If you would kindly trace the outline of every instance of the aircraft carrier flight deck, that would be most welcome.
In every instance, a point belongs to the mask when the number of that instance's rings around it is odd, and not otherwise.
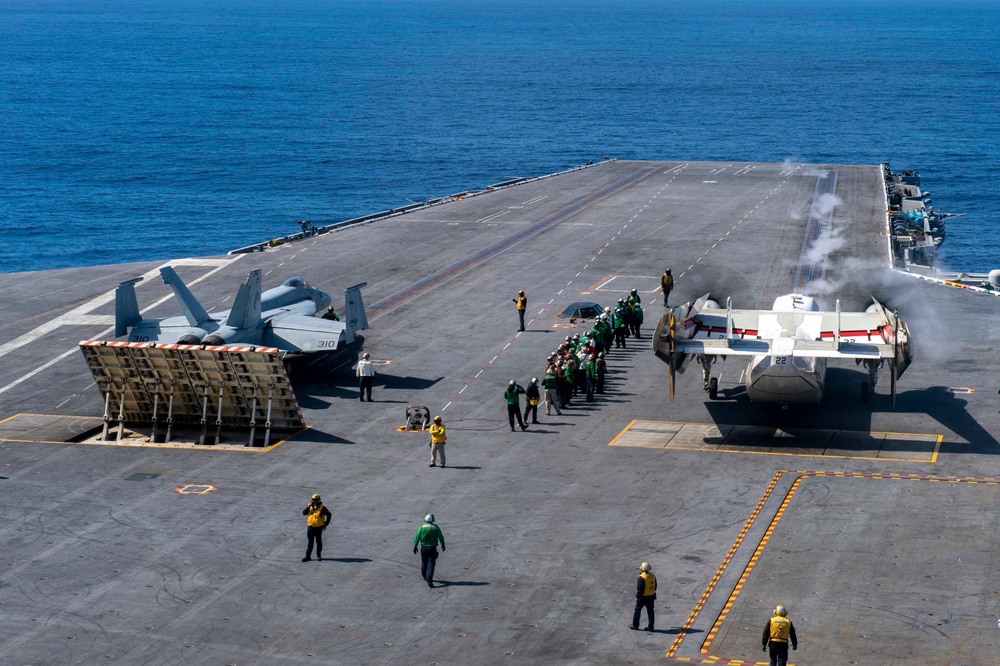
[[[0,664],[527,664],[765,663],[760,632],[776,603],[786,605],[801,643],[790,661],[805,664],[996,664],[1000,659],[1000,557],[1000,451],[998,298],[891,272],[882,166],[609,161],[464,197],[242,254],[0,276],[0,477],[3,547],[0,563]],[[219,445],[96,441],[106,404],[78,346],[81,340],[113,340],[116,285],[132,278],[143,317],[174,317],[180,311],[157,269],[170,265],[208,311],[228,310],[241,283],[258,267],[266,290],[295,275],[337,298],[361,282],[370,328],[345,353],[306,355],[288,362],[289,375],[306,429],[275,434],[267,447],[244,447],[232,433]],[[831,363],[819,406],[752,403],[740,389],[747,363],[731,357],[714,365],[720,395],[710,400],[696,366],[677,376],[671,403],[667,366],[653,354],[650,339],[664,309],[658,285],[665,266],[675,277],[671,306],[709,294],[724,307],[765,310],[781,294],[808,293],[829,310],[864,311],[875,298],[907,321],[914,346],[914,361],[898,382],[895,408],[885,373],[870,400],[862,401],[863,367]],[[635,288],[643,301],[643,337],[609,353],[606,391],[587,403],[579,395],[561,416],[540,411],[540,423],[511,433],[502,394],[508,382],[543,376],[546,358],[567,335],[588,331],[590,322],[555,316],[576,301],[612,306]],[[447,468],[429,467],[428,433],[400,431],[408,405],[424,405],[448,425]],[[438,560],[433,590],[422,582],[412,540],[426,513],[434,513],[449,545]],[[659,581],[655,633],[629,630],[639,563],[649,561]],[[307,536],[302,510],[316,492],[333,512],[321,561],[302,562]],[[361,351],[375,362],[374,402],[359,402],[354,366]],[[522,288],[528,297],[526,331],[520,334],[513,299]]]

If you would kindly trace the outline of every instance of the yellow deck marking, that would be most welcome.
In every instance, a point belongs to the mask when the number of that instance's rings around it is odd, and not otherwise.
[[[779,470],[758,502],[743,528],[674,641],[665,656],[681,661],[711,664],[725,664],[733,666],[765,666],[770,662],[752,661],[719,657],[710,653],[711,645],[739,594],[743,590],[753,568],[760,558],[765,547],[792,498],[804,479],[822,477],[900,481],[917,481],[995,485],[1000,484],[1000,478],[982,477],[896,473],[839,472],[808,470]],[[701,657],[681,657],[675,656],[678,649],[700,615],[706,603],[743,541],[778,482],[786,473],[799,475],[794,480],[724,605],[722,610],[713,624],[700,648]]]
[[[174,489],[175,493],[183,495],[206,495],[218,489],[217,486],[209,484],[186,484]]]

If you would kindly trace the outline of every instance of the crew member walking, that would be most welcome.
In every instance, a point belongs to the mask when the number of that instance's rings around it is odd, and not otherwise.
[[[427,514],[422,525],[418,528],[413,544],[413,553],[417,554],[419,546],[421,558],[421,575],[427,583],[429,587],[433,588],[433,576],[438,552],[436,546],[440,542],[442,552],[446,550],[445,542],[442,531],[435,523],[435,518],[433,514]]]
[[[647,612],[648,624],[644,631],[653,632],[655,619],[654,604],[656,597],[656,577],[651,571],[651,565],[647,562],[643,562],[640,566],[640,573],[637,579],[636,588],[636,602],[630,629],[637,631],[641,615],[641,611],[644,607]]]
[[[669,296],[673,286],[674,280],[670,268],[666,268],[661,277],[661,287],[663,294],[663,305],[667,308]]]
[[[446,428],[440,415],[434,417],[433,423],[429,429],[430,436],[431,458],[430,467],[435,467],[438,454],[440,454],[441,464],[442,468],[446,467],[445,449],[446,439]]]
[[[788,645],[790,640],[793,650],[797,650],[797,639],[794,626],[787,616],[787,610],[781,605],[777,605],[774,611],[774,617],[770,618],[764,628],[762,636],[762,649],[767,652],[770,647],[769,655],[770,659],[770,666],[786,666],[788,657]]]
[[[524,388],[517,384],[514,380],[510,380],[508,387],[504,392],[504,398],[506,402],[510,427],[511,431],[514,431],[515,416],[519,426],[522,431],[527,429],[528,425],[523,420],[520,407],[520,398],[519,396],[526,393]]]
[[[331,512],[323,505],[320,494],[315,494],[311,496],[311,501],[303,511],[303,515],[307,516],[307,536],[308,542],[306,554],[302,561],[305,562],[310,561],[315,542],[317,559],[322,561],[322,533],[331,520]]]
[[[371,397],[373,381],[375,374],[372,362],[370,360],[370,355],[366,352],[358,363],[356,370],[356,375],[359,379],[359,399],[364,402],[367,393],[367,401],[372,402],[372,397]]]
[[[520,290],[516,298],[512,299],[516,304],[516,308],[518,312],[519,320],[519,331],[525,331],[525,315],[527,304],[527,299],[524,290]]]

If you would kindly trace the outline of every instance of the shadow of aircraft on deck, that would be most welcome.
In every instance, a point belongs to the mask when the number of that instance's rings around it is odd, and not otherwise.
[[[892,408],[889,395],[876,394],[867,405],[860,400],[860,384],[868,374],[849,369],[829,368],[823,402],[818,405],[791,404],[785,409],[777,404],[751,402],[742,385],[719,390],[720,399],[704,403],[715,425],[730,425],[770,427],[788,432],[799,430],[820,430],[872,432],[874,415],[886,412],[898,415],[912,414],[929,416],[964,442],[958,441],[948,433],[926,433],[946,435],[940,451],[988,454],[1000,454],[1000,442],[969,413],[967,400],[947,386],[934,386],[897,392],[896,407]],[[778,439],[767,442],[776,449],[799,446],[792,437],[785,441]]]

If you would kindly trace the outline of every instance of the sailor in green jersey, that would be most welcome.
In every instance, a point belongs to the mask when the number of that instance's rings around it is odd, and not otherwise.
[[[546,404],[546,413],[550,416],[552,407],[555,407],[557,415],[561,415],[558,393],[558,384],[557,371],[555,365],[551,363],[546,367],[545,374],[543,380]]]
[[[631,311],[632,333],[636,338],[641,338],[640,329],[643,322],[644,316],[643,310],[639,304],[635,303],[632,307]]]
[[[563,408],[567,408],[570,404],[573,393],[573,389],[575,380],[577,361],[574,355],[570,354],[566,357],[563,369],[564,382],[563,391]]]
[[[569,397],[567,391],[567,368],[564,355],[560,355],[556,362],[557,397],[560,408],[566,408],[569,402]]]
[[[600,320],[596,320],[588,333],[592,345],[598,348],[598,349],[603,348],[603,341],[599,323]]]
[[[521,431],[526,430],[528,426],[523,420],[520,405],[520,395],[525,394],[525,389],[519,385],[514,380],[510,380],[509,384],[503,395],[507,406],[508,416],[511,431],[514,432],[514,428],[515,416]]]
[[[593,329],[597,351],[605,351],[607,348],[608,337],[610,334],[610,327],[608,326],[606,317],[603,313],[594,324]]]
[[[612,326],[614,333],[616,348],[625,348],[626,344],[625,340],[626,334],[626,330],[624,312],[621,305],[614,310],[612,317]]]
[[[418,528],[413,544],[413,551],[415,555],[420,548],[421,562],[421,575],[425,580],[429,587],[433,588],[433,576],[438,553],[436,545],[440,543],[442,552],[446,550],[445,542],[442,531],[435,523],[435,518],[433,514],[427,514],[422,525]]]
[[[587,357],[584,368],[586,377],[586,401],[594,401],[594,392],[596,388],[597,377],[596,362],[596,356],[592,354]]]

